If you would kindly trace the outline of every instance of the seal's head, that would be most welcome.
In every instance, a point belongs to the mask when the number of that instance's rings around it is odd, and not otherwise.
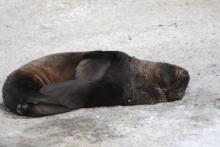
[[[186,89],[188,85],[190,79],[188,71],[178,66],[166,63],[156,62],[147,62],[147,64],[145,64],[145,78],[147,78],[148,83],[154,90],[154,95],[160,97],[160,102],[163,101],[168,101],[168,102],[177,100],[182,99],[185,94]]]
[[[167,95],[168,96],[170,101],[177,99],[181,99],[184,95],[190,79],[188,71],[180,67],[174,65],[164,64],[163,64],[160,69],[159,73],[161,77],[162,77],[165,84],[163,88],[163,90]]]

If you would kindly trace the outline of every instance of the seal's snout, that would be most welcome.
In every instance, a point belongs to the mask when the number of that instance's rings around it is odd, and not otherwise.
[[[177,69],[177,73],[184,76],[189,76],[189,75],[188,71],[182,68],[178,67]]]
[[[182,74],[186,76],[190,75],[189,74],[188,71],[184,70],[180,72],[182,73]]]
[[[181,83],[182,82],[186,81],[188,84],[189,79],[189,75],[188,71],[182,68],[177,68],[178,72],[177,70],[178,74],[178,79]]]
[[[182,99],[185,94],[185,92],[187,88],[190,78],[188,71],[183,68],[180,67],[175,65],[167,64],[162,64],[160,67],[160,75],[162,80],[163,78],[164,82],[160,81],[161,85],[161,87],[165,87],[163,88],[167,96],[168,101],[172,101]]]
[[[190,79],[188,71],[182,68],[178,68],[179,72],[178,70],[179,75],[178,82],[179,83],[176,87],[177,93],[178,91],[178,96],[181,98],[184,96],[186,88],[187,88],[188,84]]]

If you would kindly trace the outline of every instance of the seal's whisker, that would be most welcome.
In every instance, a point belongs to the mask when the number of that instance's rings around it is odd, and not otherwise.
[[[178,86],[180,83],[180,81],[177,82],[177,83],[168,88],[163,89],[165,90],[168,90]]]

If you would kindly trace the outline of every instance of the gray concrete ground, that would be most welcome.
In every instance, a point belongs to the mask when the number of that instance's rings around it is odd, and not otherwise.
[[[11,146],[24,147],[28,146],[77,147],[105,147],[109,146],[116,147],[176,146],[180,147],[199,146],[209,147],[220,146],[220,39],[220,0],[121,0],[50,0],[46,1],[36,0],[0,0],[0,85],[2,86],[7,76],[15,69],[32,60],[45,55],[61,52],[76,51],[107,50],[119,50],[142,59],[173,63],[182,66],[190,72],[191,80],[186,95],[182,100],[170,103],[163,103],[155,105],[148,105],[128,107],[120,107],[82,109],[58,115],[39,118],[28,118],[15,115],[7,111],[4,106],[0,95],[0,147]]]

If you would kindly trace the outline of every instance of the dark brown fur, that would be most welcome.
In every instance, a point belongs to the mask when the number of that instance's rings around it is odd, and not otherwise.
[[[11,111],[21,115],[38,116],[50,115],[64,112],[83,107],[107,106],[112,105],[127,105],[150,104],[155,104],[161,102],[167,102],[181,99],[183,97],[189,81],[189,76],[187,71],[180,67],[171,64],[141,60],[131,57],[124,53],[120,52],[80,52],[78,53],[63,53],[51,55],[35,60],[21,67],[10,74],[3,86],[3,99],[5,104]],[[89,84],[93,88],[88,89],[88,93],[85,100],[83,98],[86,96],[81,96],[83,100],[83,103],[77,102],[72,106],[61,104],[63,102],[56,99],[56,100],[39,91],[40,89],[48,85],[73,80],[77,77],[76,74],[77,73],[76,69],[80,62],[88,59],[94,61],[100,61],[105,62],[105,60],[111,62],[111,64],[106,72],[100,81],[84,82],[86,80],[80,81],[73,81],[73,85],[85,85],[87,88]],[[82,94],[84,87],[77,87],[79,92],[78,94]],[[74,102],[79,100],[74,100],[70,99]],[[66,98],[65,100],[70,100]]]

